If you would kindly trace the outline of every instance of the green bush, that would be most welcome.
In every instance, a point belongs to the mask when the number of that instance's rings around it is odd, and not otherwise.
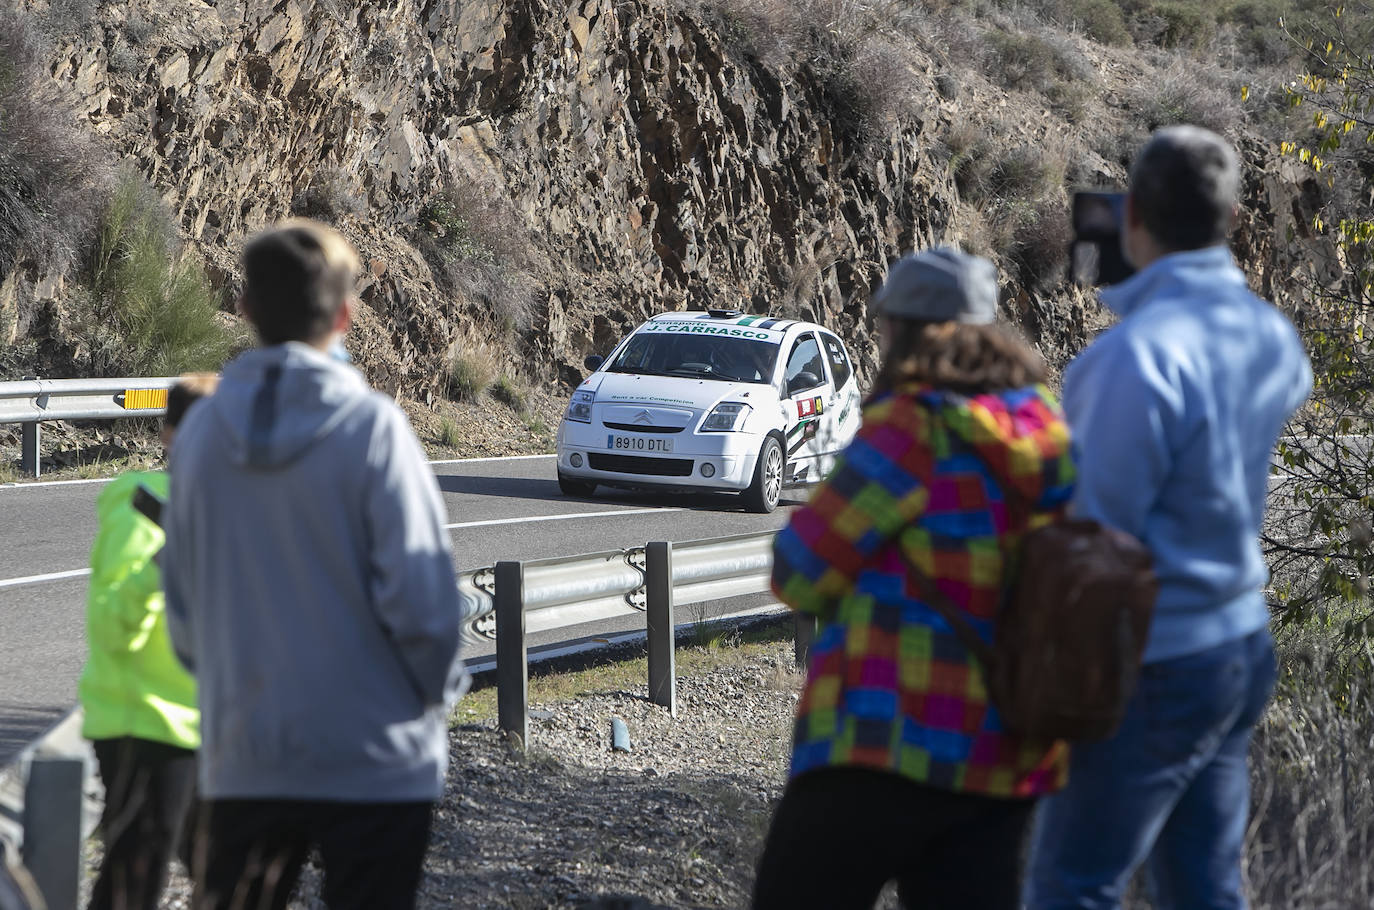
[[[441,444],[451,448],[458,446],[462,440],[463,437],[456,422],[449,418],[444,418],[440,421],[438,435],[438,440]]]
[[[129,370],[134,375],[175,375],[186,371],[217,370],[229,356],[238,340],[220,320],[220,297],[211,286],[198,259],[179,247],[178,237],[160,200],[141,177],[126,176],[118,185],[105,210],[87,271],[88,319],[86,331],[97,360],[92,366],[95,370]]]
[[[1066,0],[1060,6],[1061,12],[1056,20],[1062,25],[1081,27],[1088,36],[1104,44],[1113,45],[1127,45],[1131,40],[1120,5],[1112,0]]]
[[[1042,20],[1067,28],[1081,29],[1088,36],[1101,43],[1115,45],[1130,44],[1131,38],[1123,13],[1123,4],[1109,0],[1028,0],[1000,0],[999,6],[1012,9],[1029,8]]]
[[[1156,40],[1159,45],[1166,48],[1201,48],[1210,44],[1216,33],[1216,19],[1211,5],[1175,0],[1166,0],[1153,5],[1151,12],[1161,20],[1162,26]]]

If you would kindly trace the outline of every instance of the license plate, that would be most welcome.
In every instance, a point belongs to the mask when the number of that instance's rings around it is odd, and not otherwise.
[[[608,436],[608,449],[618,451],[671,453],[673,449],[673,440],[668,438],[658,438],[623,436],[613,434]]]

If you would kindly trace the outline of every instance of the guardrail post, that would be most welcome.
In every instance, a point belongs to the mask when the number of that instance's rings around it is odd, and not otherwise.
[[[672,557],[672,542],[649,542],[646,548],[646,601],[648,652],[649,697],[652,703],[669,708],[671,716],[676,717],[675,654],[675,632]]]
[[[34,758],[30,765],[25,792],[22,859],[42,894],[46,905],[54,910],[77,907],[81,864],[84,763],[80,758]]]
[[[40,423],[34,421],[21,424],[22,447],[21,470],[25,473],[35,478],[40,475],[41,466],[40,443]]]
[[[498,723],[502,732],[518,736],[518,747],[523,750],[528,742],[528,665],[523,598],[523,569],[521,563],[513,561],[501,561],[495,567],[496,662],[498,697]]]
[[[795,660],[798,667],[807,667],[809,660],[809,654],[817,629],[817,622],[814,616],[801,612],[797,612],[794,617],[795,625]]]

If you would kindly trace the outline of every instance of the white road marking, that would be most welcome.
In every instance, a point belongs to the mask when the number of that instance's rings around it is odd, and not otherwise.
[[[453,530],[499,525],[591,518],[676,512],[687,511],[687,508],[675,507],[623,509],[616,510],[496,519],[446,524],[444,529]],[[0,579],[0,589],[56,581],[90,575],[90,568],[73,570],[7,579]]]
[[[528,455],[479,457],[462,459],[435,460],[427,462],[432,465],[444,465],[507,461],[512,461],[556,458],[554,453]]]
[[[42,487],[87,485],[108,483],[115,478],[97,478],[89,479],[50,481],[14,482],[0,484],[0,490],[19,489]]]
[[[34,584],[86,576],[90,574],[90,568],[80,569],[0,580],[0,588],[15,587],[23,585]]]
[[[676,512],[687,511],[687,508],[677,507],[625,509],[606,511],[556,514],[551,515],[485,520],[447,524],[444,528],[451,530],[488,526],[605,517]]]
[[[14,482],[0,484],[0,490],[20,489],[99,484],[107,483],[116,478],[102,478],[50,481]],[[478,457],[465,459],[432,460],[426,463],[434,465],[472,464],[505,461],[514,461],[556,458],[555,453],[544,454],[509,456]]]

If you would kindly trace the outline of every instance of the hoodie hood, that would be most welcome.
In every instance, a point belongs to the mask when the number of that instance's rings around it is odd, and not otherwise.
[[[939,415],[944,429],[956,442],[950,449],[958,450],[960,443],[974,452],[1003,488],[1015,490],[1022,499],[1042,509],[1063,500],[1074,479],[1069,430],[1058,404],[1048,389],[1042,385],[970,397],[943,390],[925,388],[915,392],[917,398],[932,412]]]
[[[284,467],[299,458],[317,441],[327,436],[333,428],[371,393],[359,371],[306,344],[292,342],[245,352],[225,367],[220,384],[208,404],[228,432],[230,457],[235,464],[254,469],[270,470]]]

